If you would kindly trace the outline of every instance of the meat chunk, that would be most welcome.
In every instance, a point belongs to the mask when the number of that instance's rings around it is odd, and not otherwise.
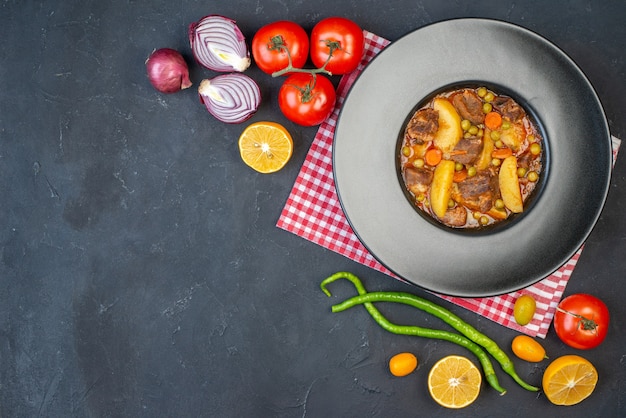
[[[404,177],[404,181],[408,189],[416,196],[427,192],[428,188],[432,181],[433,177],[433,173],[431,170],[424,168],[408,167],[405,168],[403,173]]]
[[[421,144],[432,141],[439,128],[438,119],[438,113],[436,110],[429,108],[419,110],[415,113],[407,125],[406,132],[413,144]]]
[[[457,144],[454,149],[454,151],[450,157],[451,160],[464,164],[470,164],[474,162],[478,157],[482,151],[483,145],[482,139],[478,138],[462,138]]]
[[[462,93],[454,95],[452,102],[461,117],[468,120],[472,123],[476,125],[484,122],[485,115],[482,108],[483,104],[479,96],[474,92],[470,90],[464,90]]]
[[[524,114],[523,109],[512,99],[508,97],[502,96],[498,96],[493,100],[492,104],[495,109],[502,114],[502,116],[510,120],[511,121],[515,122],[522,118]]]
[[[467,221],[467,210],[463,206],[457,205],[452,208],[447,210],[444,216],[441,220],[445,224],[456,227],[461,227],[465,225]]]
[[[498,180],[497,176],[489,170],[484,170],[478,172],[475,176],[469,177],[458,183],[453,193],[453,198],[467,207],[472,210],[476,210],[484,213],[490,210],[495,200],[499,196]]]

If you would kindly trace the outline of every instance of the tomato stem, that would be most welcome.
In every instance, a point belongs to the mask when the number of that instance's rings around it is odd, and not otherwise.
[[[326,69],[326,67],[331,58],[335,50],[341,49],[341,44],[337,41],[323,40],[329,48],[329,55],[324,65],[320,68],[309,69],[297,68],[293,67],[290,51],[286,46],[283,37],[278,35],[271,38],[268,47],[271,50],[278,50],[283,51],[287,54],[288,60],[288,66],[278,71],[272,73],[272,77],[278,77],[288,73],[309,73],[314,75],[318,73],[323,73],[332,76],[332,73]]]
[[[306,86],[302,87],[298,86],[294,84],[289,85],[294,88],[300,92],[301,96],[301,102],[306,103],[310,102],[316,95],[312,93],[315,88],[317,79],[316,78],[316,73],[312,73],[312,78],[310,82]]]
[[[597,322],[592,319],[587,318],[579,314],[572,313],[557,306],[557,311],[565,314],[570,315],[578,319],[579,319],[579,324],[581,325],[581,329],[587,331],[596,331],[598,326]]]

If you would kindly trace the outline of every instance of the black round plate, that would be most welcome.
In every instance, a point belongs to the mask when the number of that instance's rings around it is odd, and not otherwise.
[[[334,178],[341,205],[351,226],[361,241],[378,261],[399,276],[430,291],[462,297],[482,297],[511,292],[535,283],[558,269],[579,249],[597,221],[607,196],[611,172],[611,140],[607,122],[600,102],[591,84],[573,61],[552,43],[533,32],[512,24],[488,19],[458,19],[432,24],[412,32],[385,48],[364,70],[351,89],[343,105],[336,129],[333,147]],[[471,232],[451,229],[426,220],[408,201],[398,176],[397,161],[398,138],[408,114],[425,98],[445,86],[478,84],[502,89],[532,114],[542,129],[546,154],[541,185],[523,214],[497,228]]]

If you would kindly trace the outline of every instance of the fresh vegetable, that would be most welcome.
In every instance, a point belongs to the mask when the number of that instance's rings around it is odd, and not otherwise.
[[[518,297],[514,305],[514,318],[516,322],[520,325],[524,326],[531,322],[535,312],[536,308],[536,303],[533,297],[527,294]]]
[[[244,72],[250,65],[250,54],[245,42],[245,38],[234,20],[218,15],[210,15],[204,17],[197,22],[190,24],[188,34],[192,51],[197,62],[201,65],[209,69],[220,72],[229,72],[233,71]]]
[[[590,396],[596,386],[598,379],[598,374],[596,369],[591,362],[582,357],[575,355],[566,355],[556,359],[548,366],[544,372],[542,382],[543,391],[549,401],[557,405],[570,406],[578,403]]]
[[[554,320],[554,328],[559,338],[566,344],[577,349],[590,349],[598,346],[603,342],[607,334],[610,315],[607,307],[601,300],[594,296],[580,293],[568,296],[560,302],[555,313]]]
[[[392,375],[399,377],[405,376],[413,372],[417,367],[418,361],[415,355],[411,353],[405,352],[394,355],[389,361],[389,369]]]
[[[254,60],[258,67],[265,73],[272,74],[289,67],[302,68],[305,64],[308,58],[309,48],[309,39],[304,29],[296,23],[284,20],[271,23],[260,28],[253,37],[251,47]]]
[[[372,304],[372,302],[391,302],[405,304],[424,311],[442,320],[471,340],[470,342],[478,344],[486,349],[500,364],[503,370],[525,389],[532,391],[539,389],[526,383],[517,375],[512,362],[507,355],[494,341],[471,326],[450,311],[434,303],[412,294],[399,292],[367,292],[358,277],[348,272],[338,272],[325,279],[320,285],[325,294],[330,295],[326,285],[342,278],[349,280],[355,287],[359,296],[354,297],[332,307],[332,312],[340,312],[362,303],[370,313],[377,321],[381,320],[384,324],[385,319]],[[419,327],[406,327],[394,328],[388,321],[384,325],[379,322],[387,331],[397,333]],[[490,378],[485,370],[486,377],[489,382]],[[437,332],[447,332],[445,331],[427,330]],[[414,334],[418,331],[410,331]],[[475,353],[479,359],[480,355]]]
[[[532,338],[526,335],[517,335],[512,342],[512,350],[515,355],[521,359],[530,362],[539,362],[547,358],[545,350],[541,345],[541,344]]]
[[[198,91],[201,102],[214,117],[223,122],[230,123],[240,123],[251,117],[257,110],[261,102],[261,96],[259,88],[257,84],[254,80],[242,73],[231,73],[218,76],[210,80],[206,79],[201,81]]]
[[[320,74],[294,73],[287,78],[281,87],[278,94],[278,103],[281,110],[288,119],[298,124],[305,126],[312,126],[317,125],[325,121],[334,109],[336,97],[336,93],[333,85],[328,78]]]
[[[431,369],[428,376],[428,387],[431,397],[439,404],[444,407],[454,409],[459,409],[468,406],[476,400],[480,392],[482,378],[479,370],[470,360],[462,356],[451,355],[443,358],[436,363]]]
[[[275,172],[284,167],[291,157],[293,152],[293,141],[291,136],[284,126],[274,122],[262,121],[249,125],[242,133],[239,138],[238,144],[242,160],[249,166],[260,173],[270,173]]]
[[[521,213],[523,210],[523,202],[517,174],[517,158],[514,156],[509,156],[502,162],[499,174],[499,186],[502,198],[506,207],[513,213]]]
[[[356,69],[362,58],[364,51],[364,37],[362,29],[354,22],[348,19],[341,17],[330,17],[322,20],[317,23],[312,30],[310,44],[311,59],[314,65],[318,68],[323,68],[333,74],[338,75],[349,73]]]
[[[190,87],[192,84],[189,77],[189,72],[187,64],[182,55],[176,50],[169,48],[164,48],[153,51],[145,62],[150,83],[159,91],[163,93],[173,93]]]
[[[498,361],[504,371],[508,374],[521,386],[530,391],[536,391],[537,388],[526,383],[517,375],[513,363],[507,355],[494,341],[465,322],[448,310],[440,306],[411,294],[399,292],[367,292],[355,297],[348,299],[343,302],[332,307],[332,312],[340,312],[356,305],[375,302],[389,302],[405,304],[419,309],[438,317],[475,343],[482,347]]]
[[[492,130],[495,130],[499,128],[502,124],[502,116],[498,113],[493,111],[488,113],[485,116],[484,123],[486,127]]]
[[[454,172],[455,162],[448,160],[441,160],[435,169],[431,186],[430,199],[433,212],[440,218],[444,216],[448,208],[448,203],[450,199],[454,177]]]

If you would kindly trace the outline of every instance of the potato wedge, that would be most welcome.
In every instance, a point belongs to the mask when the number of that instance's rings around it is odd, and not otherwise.
[[[507,129],[500,129],[500,140],[506,145],[514,151],[518,151],[521,145],[525,138],[526,133],[524,127],[519,123],[511,123],[511,126]]]
[[[455,163],[449,160],[443,160],[436,166],[431,185],[430,198],[431,208],[437,217],[442,218],[445,214],[448,208],[448,203],[450,199],[454,173]]]
[[[512,213],[521,213],[523,210],[523,204],[517,171],[517,160],[515,156],[511,156],[504,159],[501,165],[499,175],[499,186],[502,198],[505,205]]]
[[[475,163],[476,169],[480,171],[488,168],[492,160],[491,154],[494,149],[494,143],[490,135],[491,131],[485,127],[483,137],[483,148],[480,154]]]
[[[461,120],[460,116],[450,101],[442,98],[438,98],[433,100],[433,106],[434,110],[438,111],[438,121],[439,127],[434,139],[435,146],[439,148],[445,153],[452,151],[455,147],[463,135],[463,131],[461,127]]]

